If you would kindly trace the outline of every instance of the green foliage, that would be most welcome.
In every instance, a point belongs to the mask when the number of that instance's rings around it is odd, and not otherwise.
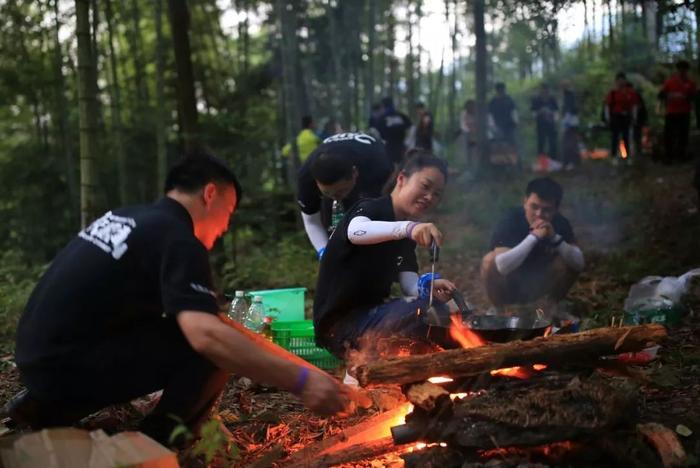
[[[229,466],[235,462],[239,457],[239,451],[237,447],[231,443],[221,428],[221,422],[214,417],[202,425],[200,432],[200,439],[197,441],[192,450],[193,454],[202,456],[207,464],[209,464],[216,460],[218,466]]]
[[[17,323],[32,290],[35,284],[45,267],[29,267],[16,250],[6,250],[0,257],[0,350],[5,351],[11,349],[14,345],[14,339]]]
[[[275,288],[306,287],[313,295],[318,271],[318,262],[313,248],[303,232],[299,232],[282,237],[278,242],[261,245],[254,245],[245,231],[236,233],[241,237],[240,245],[236,249],[244,254],[237,256],[236,261],[226,261],[223,266],[223,287],[225,291]]]

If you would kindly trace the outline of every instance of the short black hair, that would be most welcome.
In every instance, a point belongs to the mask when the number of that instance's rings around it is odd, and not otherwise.
[[[381,99],[381,101],[382,105],[386,107],[392,107],[394,106],[393,99],[391,96],[387,96]]]
[[[690,65],[688,61],[684,60],[679,60],[676,64],[676,69],[681,70],[686,70],[686,71],[690,69]]]
[[[626,74],[624,72],[620,71],[615,75],[615,79],[625,79],[626,81]]]
[[[318,182],[325,185],[333,184],[341,180],[349,179],[352,175],[354,166],[350,158],[335,152],[322,152],[310,163],[310,171],[313,178]]]
[[[400,172],[407,176],[409,176],[427,167],[434,167],[442,173],[446,183],[448,178],[448,166],[446,161],[436,156],[430,151],[420,148],[414,148],[406,152],[405,159]]]
[[[242,198],[242,189],[238,180],[225,161],[204,150],[199,149],[189,153],[169,169],[164,188],[165,193],[175,189],[187,193],[195,193],[209,183],[231,185],[235,188],[237,206]]]
[[[302,128],[305,129],[310,127],[313,122],[313,120],[312,116],[308,115],[304,115],[301,120]]]
[[[497,82],[495,85],[495,90],[498,91],[505,91],[506,87],[505,83],[501,82]]]
[[[532,180],[528,183],[525,192],[527,197],[534,193],[544,200],[552,202],[558,207],[560,205],[563,195],[563,190],[560,184],[549,177],[540,177]]]
[[[420,108],[424,108],[426,107],[425,103],[421,101],[417,101],[414,106],[414,108],[418,109]]]

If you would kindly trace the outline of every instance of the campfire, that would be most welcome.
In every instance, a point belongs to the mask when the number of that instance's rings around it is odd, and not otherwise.
[[[638,396],[636,386],[630,379],[623,377],[625,362],[610,357],[640,351],[663,340],[667,333],[662,325],[605,328],[564,335],[550,335],[527,341],[488,343],[456,319],[450,328],[451,335],[464,348],[375,360],[362,364],[355,369],[361,386],[400,385],[407,401],[358,425],[345,430],[341,435],[305,448],[289,457],[289,466],[331,466],[390,455],[402,458],[405,466],[478,466],[489,462],[495,466],[515,466],[521,463],[605,465],[651,465],[678,459],[680,447],[672,432],[659,425],[639,425],[637,419]]]

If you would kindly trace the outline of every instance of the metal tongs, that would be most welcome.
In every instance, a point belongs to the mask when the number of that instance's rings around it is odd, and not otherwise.
[[[431,277],[429,298],[428,311],[431,314],[433,307],[434,287],[435,265],[439,259],[439,248],[436,241],[433,239],[431,246],[430,256],[431,264]]]

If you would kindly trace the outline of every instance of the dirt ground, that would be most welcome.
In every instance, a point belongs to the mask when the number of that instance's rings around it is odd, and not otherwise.
[[[571,292],[569,299],[574,310],[594,325],[608,323],[612,315],[621,316],[623,302],[630,285],[649,274],[677,275],[700,265],[700,217],[697,210],[695,193],[688,189],[693,174],[690,165],[667,168],[653,165],[614,168],[606,163],[597,163],[556,178],[575,193],[585,192],[590,186],[598,190],[599,206],[582,205],[578,196],[563,210],[570,218],[586,257],[588,267]],[[226,456],[217,458],[219,466],[250,466],[257,461],[261,467],[311,443],[329,437],[383,409],[393,407],[400,397],[393,388],[373,391],[374,407],[347,418],[318,418],[306,411],[292,395],[251,384],[244,379],[232,378],[220,405],[220,417],[233,435],[236,446],[230,454],[231,460],[225,461]],[[640,404],[641,420],[660,422],[673,429],[682,424],[692,432],[689,436],[679,436],[694,465],[700,457],[700,310],[690,310],[680,325],[669,329],[669,337],[656,361],[638,369],[643,398]],[[474,251],[443,256],[440,267],[445,277],[454,278],[469,300],[479,308],[488,306],[479,282],[479,254]],[[139,413],[129,406],[110,409],[91,421],[87,426],[106,425],[114,430],[136,427]],[[11,355],[0,356],[0,404],[21,388]],[[615,223],[605,222],[606,204],[615,197],[628,197],[635,208],[616,212]],[[451,236],[459,235],[460,229],[469,230],[462,216],[452,213],[442,219],[442,225],[451,227]],[[201,454],[181,453],[181,460],[185,466],[205,466]],[[368,463],[361,466],[382,466]],[[478,185],[468,190],[480,190]]]

